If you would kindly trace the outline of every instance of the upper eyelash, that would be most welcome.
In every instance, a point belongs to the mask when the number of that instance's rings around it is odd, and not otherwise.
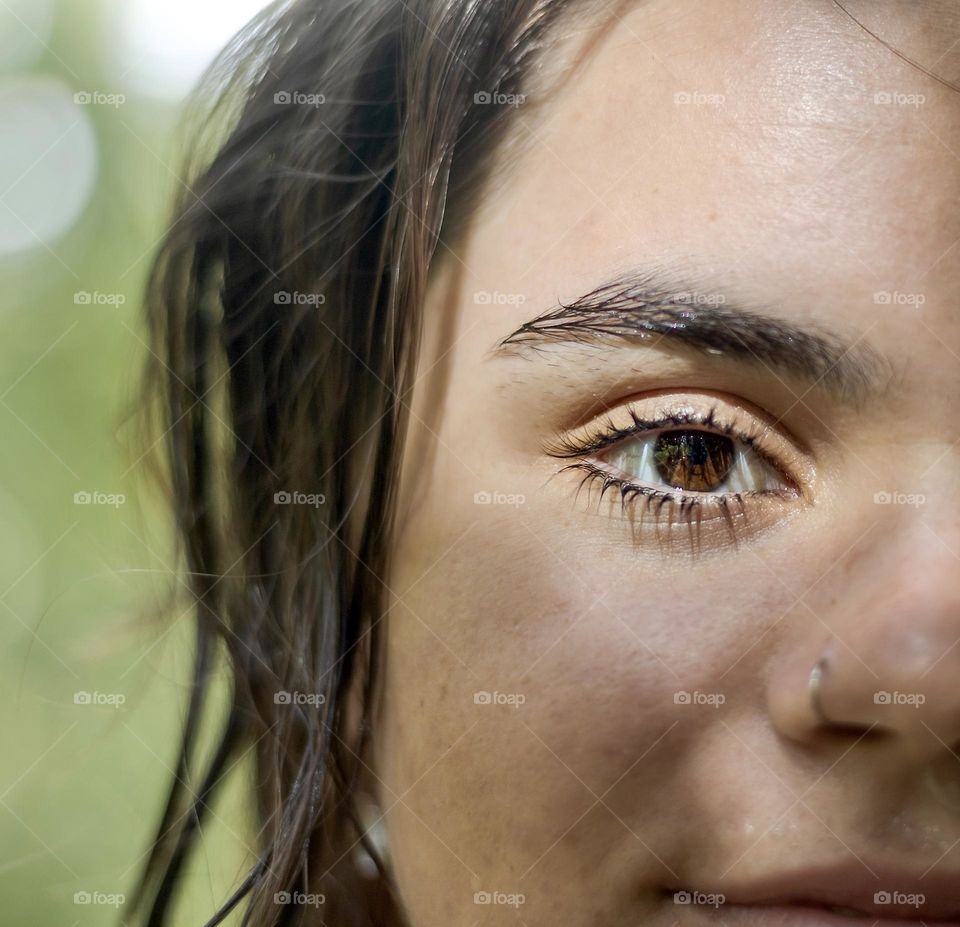
[[[598,453],[630,438],[673,427],[689,425],[710,429],[714,432],[736,439],[759,455],[768,463],[780,469],[781,465],[758,445],[759,433],[749,433],[728,423],[718,424],[715,417],[716,407],[712,407],[705,416],[697,412],[670,414],[651,420],[641,419],[631,407],[627,409],[633,424],[625,428],[616,426],[608,416],[604,424],[597,427],[583,439],[575,440],[567,435],[558,435],[552,444],[544,449],[551,456],[562,459],[578,458]]]

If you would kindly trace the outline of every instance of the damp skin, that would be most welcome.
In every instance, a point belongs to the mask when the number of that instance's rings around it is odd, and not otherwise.
[[[397,882],[414,927],[471,927],[520,917],[526,925],[689,924],[705,912],[675,906],[672,891],[754,887],[794,871],[828,867],[842,884],[866,890],[860,858],[877,874],[932,867],[926,879],[946,904],[960,877],[960,812],[945,800],[959,767],[946,747],[960,742],[960,570],[960,441],[953,401],[960,386],[960,272],[954,246],[960,234],[959,96],[926,77],[827,4],[679,0],[620,9],[603,27],[568,31],[517,118],[515,157],[490,163],[494,182],[463,241],[437,266],[424,312],[425,330],[398,500],[398,533],[391,573],[383,708],[373,760]],[[960,34],[948,17],[934,23],[915,4],[853,9],[931,66]],[[711,442],[715,472],[732,453],[742,467],[739,484],[666,480],[654,457],[665,433]],[[615,298],[618,312],[673,292],[687,316],[723,310],[671,338],[667,315],[646,316],[641,336],[594,310],[625,275],[638,282]],[[809,674],[824,651],[832,657],[821,688],[824,711],[849,726],[823,727],[810,707]],[[873,695],[923,689],[927,702],[882,712]],[[477,891],[526,897],[516,910],[473,903]],[[927,95],[921,108],[873,101],[895,88]],[[923,305],[884,304],[877,293],[924,293]],[[590,339],[567,337],[584,317],[598,329]],[[728,927],[747,921],[733,909],[719,914]],[[927,497],[922,506],[893,502],[897,494]],[[744,336],[777,334],[738,352]],[[478,305],[480,292],[513,297]],[[807,351],[773,351],[775,340]]]

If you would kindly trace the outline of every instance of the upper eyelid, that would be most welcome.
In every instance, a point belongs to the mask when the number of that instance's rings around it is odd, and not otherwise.
[[[550,456],[562,458],[580,457],[608,449],[623,441],[670,428],[688,426],[709,430],[738,440],[755,450],[756,437],[730,423],[718,423],[715,406],[705,416],[698,413],[679,413],[648,420],[640,418],[631,407],[627,408],[632,424],[626,428],[617,427],[609,416],[591,432],[591,439],[577,442],[568,436],[560,437],[552,447],[546,449]]]

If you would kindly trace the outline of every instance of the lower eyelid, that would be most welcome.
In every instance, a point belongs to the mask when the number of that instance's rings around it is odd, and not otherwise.
[[[756,535],[785,521],[795,510],[799,493],[793,490],[720,494],[666,492],[633,484],[589,461],[582,461],[564,466],[557,475],[570,474],[577,480],[575,499],[583,505],[585,495],[587,511],[602,517],[617,513],[628,528],[633,545],[638,546],[651,538],[660,545],[701,553],[705,548],[735,546],[743,539]]]

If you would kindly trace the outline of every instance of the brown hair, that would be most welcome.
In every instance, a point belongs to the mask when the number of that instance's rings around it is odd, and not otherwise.
[[[175,777],[133,905],[144,924],[166,924],[183,871],[225,772],[249,747],[254,749],[259,823],[258,858],[243,883],[208,924],[217,924],[246,897],[243,925],[301,924],[304,907],[274,902],[278,893],[324,893],[323,922],[341,927],[403,920],[374,847],[365,846],[381,874],[372,880],[358,871],[353,846],[367,842],[355,803],[371,726],[396,483],[429,269],[439,246],[449,247],[473,210],[508,122],[499,94],[519,94],[547,34],[569,3],[557,0],[293,0],[266,12],[224,51],[203,85],[217,89],[215,102],[200,113],[204,136],[217,140],[211,155],[197,142],[192,170],[152,269],[145,308],[153,353],[143,394],[163,439],[164,467],[185,574],[196,611],[195,668]],[[198,769],[212,673],[225,656],[233,683],[230,708],[209,759]],[[291,693],[310,693],[309,703],[299,703]]]

